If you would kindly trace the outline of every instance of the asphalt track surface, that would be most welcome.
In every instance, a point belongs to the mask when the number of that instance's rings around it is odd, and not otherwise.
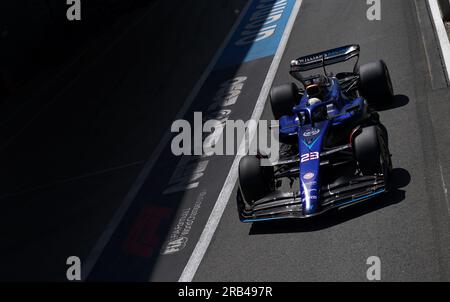
[[[1,280],[65,280],[66,257],[79,254],[83,263],[92,263],[83,279],[90,281],[177,281],[191,256],[212,210],[233,162],[233,156],[193,157],[174,157],[167,145],[147,176],[138,181],[148,160],[195,81],[183,84],[177,90],[168,84],[157,87],[148,86],[152,79],[148,71],[157,59],[145,54],[153,45],[141,38],[156,35],[155,22],[145,18],[142,26],[138,26],[85,76],[62,96],[70,101],[60,106],[54,105],[3,152],[16,160],[2,162],[7,168],[1,176],[4,184],[0,225],[4,246],[1,261]],[[341,212],[308,221],[285,221],[261,224],[241,224],[236,212],[236,187],[192,281],[366,281],[367,257],[377,256],[381,259],[382,281],[415,281],[450,280],[450,218],[446,184],[450,184],[450,158],[447,151],[450,142],[449,93],[427,6],[425,1],[395,0],[382,2],[382,20],[369,22],[366,17],[367,6],[364,1],[344,0],[303,0],[274,80],[274,85],[292,81],[287,71],[290,60],[302,55],[346,44],[357,43],[361,45],[361,63],[383,58],[390,68],[396,95],[395,106],[381,113],[381,119],[388,129],[394,164],[395,190],[389,195]],[[225,80],[241,76],[247,77],[237,102],[231,109],[230,119],[249,119],[267,73],[275,52],[261,56],[262,50],[253,57],[251,48],[240,51],[225,48],[224,52],[234,54],[219,60],[184,117],[192,121],[194,111],[208,112],[207,108]],[[167,193],[177,167],[183,167],[177,171],[187,178],[201,175],[199,185],[192,189]],[[140,185],[117,225],[110,222],[136,183]],[[196,56],[186,56],[191,62],[180,58],[172,62],[171,69],[183,65],[185,71],[198,64],[207,64]],[[98,82],[90,83],[108,69],[112,75]],[[199,13],[205,19],[193,26],[195,32],[211,19]],[[158,114],[146,101],[150,98],[158,101]],[[267,103],[261,119],[273,119]],[[163,74],[173,83],[179,79],[179,73]],[[224,112],[211,111],[208,118],[219,118]],[[135,45],[140,52],[130,54],[130,45]],[[201,72],[196,73],[185,78],[198,80]],[[212,58],[212,53],[204,49],[203,58]],[[173,12],[168,8],[161,15],[161,19]],[[177,230],[186,231],[184,235],[175,234]],[[204,31],[198,42],[210,32]],[[118,58],[117,65],[108,64]],[[234,6],[225,6],[232,13]],[[184,15],[181,7],[177,14]]]
[[[440,151],[443,144],[448,145],[448,139],[443,138],[441,129],[448,121],[443,112],[449,113],[449,93],[435,48],[425,1],[382,1],[382,21],[368,22],[365,14],[367,7],[364,1],[318,1],[304,0],[273,84],[279,84],[292,81],[287,72],[290,60],[301,55],[346,44],[357,43],[361,45],[361,63],[379,59],[384,59],[390,69],[396,95],[396,105],[392,109],[381,112],[381,119],[389,131],[396,189],[390,195],[350,209],[312,221],[279,221],[275,223],[253,224],[240,224],[237,219],[234,191],[206,254],[193,281],[366,281],[367,260],[368,256],[378,256],[381,261],[381,278],[385,281],[424,281],[449,280],[449,207],[443,185],[448,182],[448,155]],[[262,118],[271,119],[270,110],[267,105]]]
[[[181,280],[208,281],[366,281],[367,257],[378,256],[382,264],[382,280],[449,280],[449,211],[445,185],[448,174],[448,160],[442,144],[449,139],[445,131],[439,132],[443,112],[448,112],[448,89],[425,3],[399,0],[383,4],[382,21],[370,23],[366,17],[366,3],[350,1],[304,1],[301,7],[275,77],[274,84],[292,81],[287,72],[290,60],[304,54],[352,43],[360,43],[362,50],[361,63],[382,59],[390,66],[396,93],[396,105],[380,114],[390,133],[390,145],[394,160],[395,190],[389,195],[339,213],[308,221],[284,221],[260,224],[243,224],[238,221],[235,202],[236,190],[232,193],[218,227],[203,258],[202,253],[196,254],[198,238],[203,238],[203,232],[211,233],[214,229],[209,226],[203,230],[229,173],[234,157],[225,156],[173,158],[168,145],[164,150],[108,242],[90,273],[88,280],[132,280],[175,281],[182,276]],[[224,53],[200,90],[185,118],[192,121],[192,111],[201,111],[209,118],[249,119],[260,92],[265,89],[263,82],[276,52],[260,56],[249,56],[253,49],[241,52],[231,46],[225,48]],[[235,77],[247,77],[236,104],[222,108],[232,110],[227,113],[207,109],[223,82]],[[175,192],[165,192],[171,185],[186,182],[190,184],[195,183],[195,187]],[[202,258],[198,269],[194,276],[196,266],[185,275],[186,263],[199,255]],[[271,113],[266,104],[262,119],[272,119]],[[209,242],[201,242],[200,246],[207,246]],[[178,181],[171,182],[175,174]],[[238,26],[237,35],[243,29]]]

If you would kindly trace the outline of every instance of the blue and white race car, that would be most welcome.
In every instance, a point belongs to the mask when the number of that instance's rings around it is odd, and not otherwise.
[[[258,156],[246,156],[241,159],[239,166],[239,187],[237,201],[239,215],[241,222],[251,222],[287,218],[305,218],[314,216],[336,208],[341,208],[361,202],[388,191],[392,166],[391,155],[388,148],[388,136],[386,128],[381,124],[376,108],[382,106],[389,106],[393,101],[393,90],[388,68],[382,60],[358,66],[360,45],[349,45],[292,60],[290,74],[302,83],[304,88],[300,89],[293,83],[271,88],[270,97],[273,114],[279,122],[279,132],[284,152],[278,161],[269,166],[262,166]],[[326,71],[326,66],[346,61],[353,58],[357,59],[352,72],[342,72],[335,75]],[[304,76],[305,72],[323,67],[323,73]]]

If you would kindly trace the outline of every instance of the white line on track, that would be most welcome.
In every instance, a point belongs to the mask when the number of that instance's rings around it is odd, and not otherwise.
[[[447,209],[450,215],[450,203],[448,195],[448,191],[444,176],[443,171],[443,169],[441,164],[439,161],[439,165],[441,180],[442,186],[444,194],[445,199],[447,204]]]
[[[191,282],[204,256],[219,223],[238,178],[238,165],[242,156],[237,155],[234,160],[224,184],[209,218],[190,258],[179,279],[179,282]],[[295,4],[276,53],[272,62],[255,106],[251,119],[256,121],[260,119],[262,113],[267,99],[270,87],[271,87],[283,54],[297,15],[303,0],[298,0]],[[241,141],[237,154],[243,154],[245,146],[245,141]],[[252,141],[257,130],[252,128],[249,131],[249,141]]]
[[[448,36],[444,25],[443,20],[437,0],[428,0],[429,5],[434,23],[434,24],[439,41],[441,52],[443,58],[447,73],[447,78],[450,83],[450,44]]]
[[[140,190],[149,174],[158,160],[162,152],[171,139],[172,135],[170,128],[165,131],[165,134],[151,155],[134,183],[106,228],[84,262],[82,269],[82,279],[86,280],[104,249],[114,233],[123,217]],[[195,99],[200,90],[213,69],[224,50],[228,44],[241,21],[245,15],[252,1],[248,1],[233,25],[230,31],[220,46],[199,80],[194,87],[190,94],[177,114],[175,120],[183,118],[183,117]]]
[[[428,0],[428,2],[432,16],[433,21],[439,41],[442,56],[444,60],[444,64],[446,68],[447,74],[447,78],[450,84],[450,43],[447,32],[445,28],[439,5],[437,0]],[[448,190],[446,185],[442,166],[439,161],[439,166],[442,186],[449,213],[450,213],[450,203],[448,195]]]

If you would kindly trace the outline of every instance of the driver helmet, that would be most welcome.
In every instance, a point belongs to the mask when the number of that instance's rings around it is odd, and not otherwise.
[[[314,121],[322,121],[326,119],[327,117],[327,110],[326,106],[320,106],[316,108],[312,114],[312,117]],[[310,106],[314,106],[312,105],[318,104],[322,102],[319,98],[310,98],[308,101],[307,105]]]
[[[324,98],[327,92],[327,88],[328,84],[327,78],[322,75],[319,75],[319,76],[312,79],[306,82],[305,85],[306,91],[310,98]]]
[[[308,100],[308,106],[311,106],[315,104],[321,103],[321,100],[318,98],[313,98],[315,97],[311,98]]]

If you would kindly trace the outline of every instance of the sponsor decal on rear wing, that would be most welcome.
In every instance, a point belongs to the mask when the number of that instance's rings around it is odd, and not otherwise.
[[[359,45],[353,44],[355,45],[349,45],[333,49],[299,58],[291,62],[291,72],[300,72],[318,68],[346,61],[354,57],[359,57],[360,49]]]

